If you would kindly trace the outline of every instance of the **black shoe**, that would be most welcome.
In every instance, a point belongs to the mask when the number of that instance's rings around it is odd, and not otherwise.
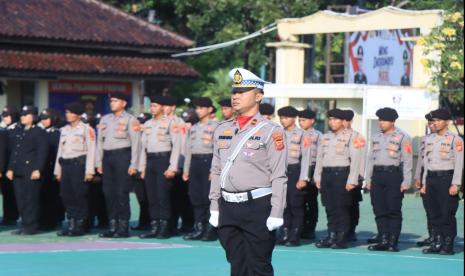
[[[118,225],[117,230],[113,237],[114,238],[127,238],[130,236],[129,233],[129,221],[127,220],[121,219],[119,220],[118,221]]]
[[[20,228],[18,229],[17,229],[11,232],[12,235],[22,235],[23,231],[24,230]]]
[[[389,246],[387,251],[392,252],[399,252],[398,245],[398,243],[399,235],[395,234],[391,234],[389,238]]]
[[[204,235],[204,233],[206,229],[205,224],[201,222],[197,222],[194,226],[194,231],[188,234],[183,237],[184,240],[201,240]]]
[[[347,238],[346,236],[347,241],[352,242],[356,242],[358,240],[355,232],[354,231],[350,231],[349,233],[348,231]]]
[[[70,227],[69,230],[68,236],[74,237],[79,236],[83,236],[85,232],[85,227],[86,221],[83,219],[77,219],[79,220],[75,220],[75,224],[73,228]]]
[[[104,238],[112,238],[115,234],[116,233],[118,224],[116,219],[113,219],[109,221],[109,228],[106,232],[99,234],[99,237]]]
[[[20,234],[23,235],[35,235],[39,233],[40,232],[36,229],[23,229],[22,233]]]
[[[190,233],[194,231],[194,227],[192,226],[190,226],[182,225],[180,229],[179,228],[179,233],[182,234],[186,234]]]
[[[61,237],[64,236],[68,236],[70,232],[70,229],[75,227],[75,222],[74,218],[69,218],[68,222],[68,226],[64,228],[58,232],[57,231],[57,236]]]
[[[207,223],[206,230],[202,238],[202,241],[216,241],[218,238],[217,228],[213,227],[211,224]]]
[[[431,236],[427,238],[422,241],[417,242],[416,245],[419,247],[423,247],[430,246],[434,239],[433,240],[433,236],[432,238]]]
[[[286,244],[289,239],[289,228],[287,227],[283,227],[278,231],[277,232],[278,237],[276,243],[276,244],[281,245],[282,245]]]
[[[375,237],[371,238],[370,237],[367,241],[368,244],[376,244],[381,243],[382,239],[380,234],[377,234]]]
[[[161,239],[167,239],[171,237],[169,221],[167,220],[160,220],[160,227],[159,232],[156,238]]]
[[[387,251],[389,248],[389,235],[387,234],[382,234],[381,236],[381,240],[379,243],[372,245],[371,244],[368,248],[368,250],[373,251]]]
[[[139,238],[144,239],[152,238],[156,238],[157,235],[159,230],[159,222],[157,220],[153,220],[150,224],[151,228],[149,232],[139,235]]]
[[[346,239],[347,234],[344,232],[338,232],[336,236],[336,240],[331,246],[332,249],[346,249],[348,248],[347,243],[347,237]]]
[[[455,254],[454,249],[454,238],[445,236],[444,242],[439,253],[441,255],[453,255]]]
[[[330,248],[336,241],[337,237],[336,232],[330,232],[328,236],[324,239],[317,242],[315,245],[318,248]]]
[[[299,228],[293,228],[290,233],[289,238],[285,245],[289,247],[296,247],[301,245],[300,241],[301,233],[301,229]]]
[[[434,238],[434,240],[430,245],[428,248],[422,250],[423,253],[426,254],[439,254],[444,243],[444,240],[442,236],[440,235],[436,235]]]

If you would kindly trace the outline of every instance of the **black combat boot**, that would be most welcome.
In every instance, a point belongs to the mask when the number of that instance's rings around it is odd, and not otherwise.
[[[68,236],[70,232],[70,229],[75,227],[75,219],[73,218],[69,218],[68,222],[68,226],[63,228],[58,233],[57,231],[57,236]]]
[[[336,240],[331,246],[332,249],[346,249],[348,248],[347,243],[347,233],[345,232],[338,232],[336,235]]]
[[[167,239],[171,237],[171,232],[170,225],[168,220],[160,220],[160,226],[159,232],[156,238],[161,239]]]
[[[112,238],[115,234],[116,233],[118,224],[116,219],[111,219],[109,222],[109,228],[106,232],[102,233],[99,234],[99,237],[104,238]]]
[[[289,247],[296,247],[301,245],[300,239],[301,235],[301,228],[293,228],[290,232],[288,241],[287,241],[285,245]]]
[[[391,234],[389,238],[389,246],[387,251],[392,252],[399,252],[398,245],[398,243],[399,235],[395,234]]]
[[[382,234],[381,236],[381,240],[379,243],[372,245],[371,244],[368,248],[368,250],[373,251],[387,251],[389,247],[389,235],[387,234]]]
[[[289,239],[289,233],[290,231],[288,227],[282,227],[278,232],[277,230],[277,235],[278,235],[276,243],[279,245],[283,245],[287,243]]]
[[[335,243],[337,239],[337,235],[336,232],[330,232],[328,236],[324,239],[317,242],[315,245],[318,248],[329,248]]]
[[[143,239],[154,238],[158,235],[159,229],[159,223],[157,220],[153,220],[152,222],[151,220],[150,227],[151,227],[149,232],[139,235],[139,238]]]
[[[129,233],[129,221],[127,220],[121,219],[119,220],[118,221],[118,225],[117,230],[113,237],[116,238],[127,238],[130,236]]]
[[[68,236],[80,236],[84,235],[85,224],[85,220],[83,219],[77,219],[79,220],[75,220],[75,224],[73,228],[70,227],[68,234]]]
[[[425,239],[416,243],[417,246],[419,247],[423,247],[430,246],[431,244],[434,240],[435,233],[434,230],[431,230],[430,229],[428,238]]]
[[[423,253],[426,254],[439,254],[444,243],[444,239],[442,235],[438,234],[434,237],[434,240],[430,245],[428,248],[422,250]]]
[[[207,223],[206,225],[206,229],[204,234],[202,238],[202,241],[216,241],[218,238],[217,228],[213,227],[211,224]]]
[[[204,235],[205,231],[205,224],[201,222],[197,222],[194,226],[194,231],[188,234],[183,237],[184,240],[201,240]]]
[[[380,234],[378,233],[377,235],[373,237],[368,239],[367,242],[369,244],[376,244],[381,243],[382,239]]]
[[[454,238],[447,236],[444,238],[444,242],[439,253],[441,255],[453,255],[455,254],[454,249]]]

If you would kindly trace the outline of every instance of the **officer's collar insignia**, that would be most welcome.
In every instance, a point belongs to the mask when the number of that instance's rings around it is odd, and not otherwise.
[[[237,70],[234,75],[233,78],[234,83],[236,84],[240,84],[243,80],[243,78],[239,70]]]

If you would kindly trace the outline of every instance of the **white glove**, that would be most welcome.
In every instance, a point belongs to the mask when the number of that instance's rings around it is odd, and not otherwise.
[[[266,225],[268,229],[270,232],[275,230],[282,226],[284,221],[282,220],[284,219],[280,218],[269,217],[266,222]]]
[[[210,211],[211,216],[210,214],[209,222],[212,226],[217,227],[218,227],[219,221],[219,211]]]

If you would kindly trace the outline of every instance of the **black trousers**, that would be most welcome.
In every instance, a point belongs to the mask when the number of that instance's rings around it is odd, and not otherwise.
[[[453,174],[441,176],[433,176],[428,173],[426,180],[426,194],[432,227],[436,233],[450,237],[455,238],[457,234],[456,212],[458,208],[459,199],[458,195],[453,196],[449,195],[449,189],[452,183]]]
[[[148,226],[150,223],[150,218],[148,208],[148,201],[147,194],[145,188],[144,180],[140,179],[140,175],[138,173],[137,175],[133,177],[134,186],[134,190],[138,203],[140,207],[139,216],[139,226]]]
[[[191,165],[189,176],[189,195],[190,201],[194,209],[194,216],[195,222],[201,222],[203,223],[208,222],[209,216],[210,215],[209,210],[210,202],[209,198],[210,186],[210,182],[209,178],[211,165],[212,161],[212,155],[193,155]]]
[[[150,220],[170,220],[171,216],[171,191],[173,184],[172,180],[165,177],[164,172],[168,169],[170,164],[169,161],[170,157],[168,153],[166,156],[152,157],[148,157],[145,173],[145,189],[146,189],[149,206]]]
[[[18,220],[19,216],[19,214],[15,197],[14,187],[13,182],[6,178],[6,176],[3,176],[0,181],[0,184],[1,192],[3,196],[2,204],[3,210],[3,220],[5,221],[9,221],[14,222]]]
[[[114,219],[129,220],[130,218],[129,194],[132,187],[131,179],[128,172],[131,156],[131,150],[128,148],[123,150],[124,149],[113,151],[105,151],[103,158],[103,190],[107,206],[108,217],[110,220]]]
[[[64,219],[64,207],[62,202],[60,198],[60,187],[59,183],[55,179],[53,172],[53,168],[54,164],[47,164],[47,167],[44,171],[42,178],[42,183],[40,195],[40,226],[47,229],[49,228],[53,228],[60,222]]]
[[[431,216],[430,212],[429,207],[427,196],[426,194],[421,194],[421,195],[423,206],[425,210],[427,221],[427,225],[428,233],[431,233],[432,229],[433,229],[431,221]]]
[[[85,174],[85,157],[78,158],[59,161],[62,167],[61,195],[68,217],[80,220],[81,219],[87,219],[89,214],[88,195],[89,183],[84,182]]]
[[[401,170],[393,171],[378,171],[374,170],[372,178],[370,196],[375,216],[375,220],[380,234],[385,234],[400,235],[402,223],[402,202],[404,194],[400,190],[403,179],[403,176]]]
[[[360,182],[359,185],[351,191],[352,197],[352,204],[350,210],[350,222],[351,220],[350,227],[350,232],[355,232],[355,230],[359,223],[360,215],[360,203],[363,199],[362,194],[362,186]]]
[[[173,180],[173,186],[171,194],[172,214],[172,228],[177,229],[178,227],[180,217],[182,222],[182,227],[192,227],[194,223],[194,213],[192,204],[191,204],[188,192],[189,186],[188,182],[184,181],[182,178],[182,173],[178,174],[176,176]],[[180,171],[182,172],[182,167]]]
[[[26,173],[22,176],[16,176],[13,180],[16,199],[17,205],[22,222],[23,229],[31,231],[37,230],[39,226],[40,198],[41,180],[30,180],[32,172],[31,170],[31,174]]]
[[[105,196],[103,190],[102,175],[98,174],[95,174],[92,182],[89,186],[89,194],[88,198],[89,212],[89,218],[90,226],[94,226],[95,219],[97,218],[99,226],[104,226],[108,225],[108,214],[106,204]]]
[[[321,190],[322,202],[325,207],[328,224],[328,232],[342,232],[347,233],[350,229],[350,208],[352,204],[352,194],[345,189],[349,173],[349,167],[337,171],[331,169],[323,168],[323,171],[321,181]]]
[[[304,206],[304,226],[307,230],[311,231],[315,231],[316,226],[318,221],[318,194],[319,192],[313,180],[314,167],[312,166],[309,170],[309,177],[310,181],[305,189]]]
[[[288,179],[286,199],[287,204],[284,213],[284,227],[291,228],[302,228],[304,220],[304,211],[305,191],[297,189],[296,185],[299,180],[301,167],[299,163],[294,165],[288,165],[287,173]]]
[[[275,244],[275,231],[269,232],[266,226],[266,221],[270,214],[271,210],[271,195],[241,203],[230,203],[220,199],[219,206],[219,240],[226,253],[226,257],[231,266],[231,275],[236,276],[249,275],[247,276],[266,275],[274,275],[272,264],[272,254]]]

